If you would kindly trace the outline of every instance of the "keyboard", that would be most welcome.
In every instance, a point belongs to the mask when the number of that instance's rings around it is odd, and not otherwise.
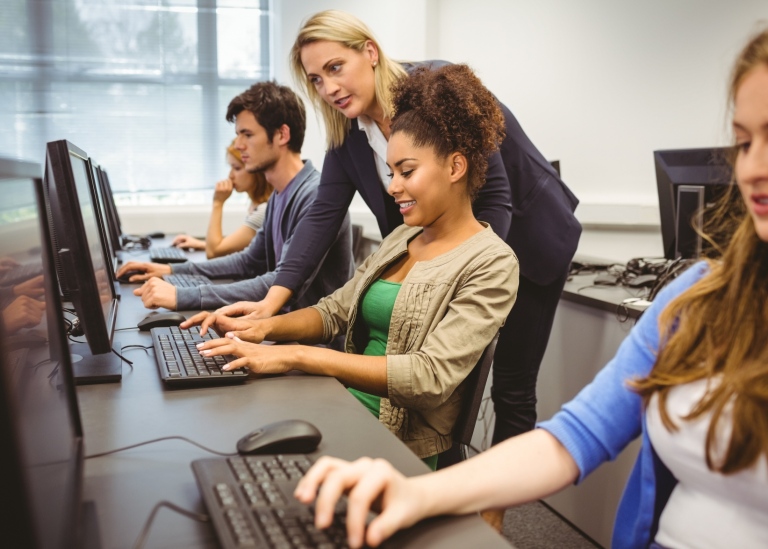
[[[150,261],[158,263],[177,263],[186,262],[188,258],[181,249],[173,247],[167,247],[163,248],[150,248],[149,255]]]
[[[163,382],[169,387],[195,387],[203,385],[226,385],[245,381],[249,375],[247,370],[239,369],[232,371],[222,371],[221,367],[236,358],[232,356],[203,357],[195,346],[202,341],[213,339],[218,337],[209,330],[202,338],[199,333],[199,328],[195,327],[185,330],[178,327],[151,328],[151,335],[160,376]]]
[[[163,275],[163,279],[176,287],[184,288],[193,287],[197,287],[203,285],[209,285],[213,283],[209,278],[204,275],[194,274],[170,274],[168,275]]]
[[[191,462],[197,483],[219,539],[222,548],[278,548],[283,549],[313,547],[324,549],[346,547],[346,517],[345,500],[338,505],[332,527],[319,531],[314,525],[314,509],[299,502],[292,495],[297,483],[313,462],[309,455],[272,455],[201,459]]]

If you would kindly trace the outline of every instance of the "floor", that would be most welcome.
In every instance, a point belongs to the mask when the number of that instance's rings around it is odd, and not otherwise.
[[[505,512],[502,535],[517,549],[593,549],[601,547],[586,537],[541,502],[533,502],[509,509]]]

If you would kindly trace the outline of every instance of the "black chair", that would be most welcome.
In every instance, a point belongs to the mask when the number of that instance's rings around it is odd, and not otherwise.
[[[448,450],[439,454],[437,468],[441,469],[467,459],[467,449],[471,444],[485,388],[493,360],[499,335],[497,333],[483,352],[476,365],[465,380],[466,388],[463,398],[462,408],[453,429],[453,446]]]

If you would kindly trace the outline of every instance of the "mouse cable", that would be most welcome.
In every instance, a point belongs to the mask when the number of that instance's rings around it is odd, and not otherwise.
[[[142,349],[146,351],[151,350],[149,349],[154,349],[154,345],[145,346],[138,344],[131,344],[133,345],[129,345],[123,346],[121,347],[121,351],[129,350],[134,349]]]
[[[210,522],[210,516],[185,509],[167,500],[162,500],[155,505],[149,515],[139,536],[133,546],[133,549],[141,549],[145,542],[154,519],[161,507],[166,507],[188,518],[201,522]]]
[[[129,366],[133,367],[133,362],[129,360],[126,358],[113,348],[112,347],[111,351],[122,360],[128,364]]]
[[[130,327],[118,328],[113,331],[117,332],[119,331],[134,330],[138,330],[140,329],[136,326],[132,327]]]
[[[200,448],[203,450],[216,455],[227,457],[237,456],[237,453],[225,453],[214,450],[200,444],[186,437],[177,435],[158,438],[133,444],[128,446],[123,447],[95,454],[88,455],[83,459],[90,459],[112,454],[145,445],[166,440],[181,440],[191,444]]]

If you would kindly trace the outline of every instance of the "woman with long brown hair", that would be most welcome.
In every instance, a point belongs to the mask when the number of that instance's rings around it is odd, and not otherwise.
[[[583,479],[602,463],[615,458],[634,438],[642,437],[641,449],[616,516],[612,548],[768,547],[768,33],[767,29],[751,40],[737,59],[730,85],[734,138],[734,192],[740,192],[744,208],[739,224],[720,259],[699,262],[661,291],[610,362],[580,394],[540,428],[508,440],[470,460],[431,475],[406,479],[384,461],[364,459],[351,464],[331,458],[322,458],[295,490],[297,497],[307,503],[316,498],[316,522],[321,528],[330,524],[334,503],[344,491],[350,493],[347,521],[350,546],[377,545],[396,530],[431,515],[468,513],[489,508],[502,508],[545,497]],[[378,500],[383,506],[382,513],[365,528],[366,509]]]

